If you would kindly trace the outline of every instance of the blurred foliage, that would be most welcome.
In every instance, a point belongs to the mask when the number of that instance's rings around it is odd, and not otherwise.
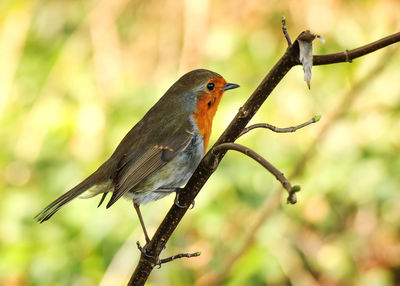
[[[85,177],[110,155],[123,136],[143,115],[178,77],[191,69],[202,67],[217,71],[230,81],[240,84],[241,88],[225,95],[216,117],[212,142],[220,135],[238,109],[285,50],[286,44],[281,32],[280,16],[285,15],[288,21],[288,31],[293,38],[303,30],[310,29],[326,38],[326,44],[315,41],[315,53],[329,53],[354,48],[400,30],[400,2],[395,0],[255,1],[222,0],[208,1],[146,1],[110,0],[96,1],[58,0],[52,1],[2,0],[0,7],[0,285],[125,285],[139,257],[135,242],[143,237],[135,212],[128,201],[121,201],[109,210],[96,207],[98,200],[76,200],[61,210],[51,221],[39,225],[32,219],[44,206]],[[323,115],[321,121],[293,134],[276,134],[263,130],[252,131],[239,140],[265,157],[287,174],[292,173],[299,161],[303,160],[292,183],[302,185],[298,203],[293,206],[285,204],[285,196],[278,194],[279,184],[257,164],[239,154],[229,153],[198,197],[195,209],[188,213],[168,244],[163,256],[189,251],[201,251],[201,257],[172,262],[153,272],[147,285],[400,285],[400,53],[397,45],[356,60],[352,63],[314,67],[311,92],[306,87],[300,66],[293,69],[276,89],[252,122],[266,122],[284,127],[304,122],[317,114]],[[143,214],[150,233],[154,231],[174,200],[171,196],[143,207]],[[247,246],[241,255],[233,259],[243,245]],[[257,231],[252,231],[256,221],[262,221]]]

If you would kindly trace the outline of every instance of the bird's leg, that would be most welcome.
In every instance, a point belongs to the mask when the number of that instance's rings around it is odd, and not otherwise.
[[[133,204],[136,211],[142,228],[145,236],[146,243],[147,245],[150,241],[143,219],[140,211],[139,204],[136,204],[134,201]]]
[[[179,200],[179,192],[183,190],[185,188],[176,188],[175,190],[176,194],[175,201],[174,199],[174,204],[180,208],[187,208],[184,206],[180,205]],[[190,209],[193,209],[195,205],[195,201],[193,201],[190,206]]]

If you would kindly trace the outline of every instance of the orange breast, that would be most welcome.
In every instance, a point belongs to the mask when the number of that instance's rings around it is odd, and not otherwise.
[[[222,78],[217,78],[213,81],[216,86],[215,90],[209,93],[205,93],[200,99],[197,104],[197,110],[194,114],[195,119],[199,132],[203,136],[204,144],[204,153],[207,149],[212,129],[212,122],[216,112],[218,106],[222,97],[223,91],[220,89],[226,85],[226,81]],[[212,102],[211,106],[207,105],[210,101]]]

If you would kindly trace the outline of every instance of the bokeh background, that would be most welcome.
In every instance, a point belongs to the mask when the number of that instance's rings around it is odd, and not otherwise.
[[[226,93],[216,117],[211,143],[215,141],[253,90],[286,49],[286,43],[281,31],[281,16],[286,15],[290,35],[294,38],[303,30],[309,29],[323,36],[327,43],[315,41],[314,50],[317,55],[355,48],[400,30],[400,2],[396,0],[254,1],[224,0],[206,1],[188,0],[184,1],[168,0],[149,1],[111,0],[96,1],[58,0],[51,1],[1,0],[0,5],[0,285],[125,285],[139,258],[135,243],[144,240],[136,215],[129,201],[121,200],[110,209],[96,208],[99,199],[76,200],[65,207],[48,222],[39,225],[32,219],[42,208],[97,168],[112,152],[124,135],[161,96],[180,75],[194,68],[207,68],[221,73],[228,81],[240,84],[242,88]],[[229,153],[199,195],[194,209],[188,212],[162,254],[167,256],[183,252],[201,251],[201,257],[175,261],[153,271],[147,285],[400,285],[400,48],[398,44],[349,63],[314,67],[310,91],[304,82],[301,66],[291,70],[251,122],[266,122],[282,127],[299,124],[318,114],[323,115],[320,122],[291,134],[277,134],[264,130],[254,130],[237,142],[247,145],[268,159],[302,188],[297,205],[288,205],[277,181],[256,163],[237,153]],[[144,219],[152,235],[175,198],[171,196],[142,207]]]

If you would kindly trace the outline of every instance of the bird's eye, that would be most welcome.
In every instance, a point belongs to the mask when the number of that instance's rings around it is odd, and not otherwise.
[[[214,89],[215,85],[214,83],[208,83],[207,85],[207,89],[211,91]]]

